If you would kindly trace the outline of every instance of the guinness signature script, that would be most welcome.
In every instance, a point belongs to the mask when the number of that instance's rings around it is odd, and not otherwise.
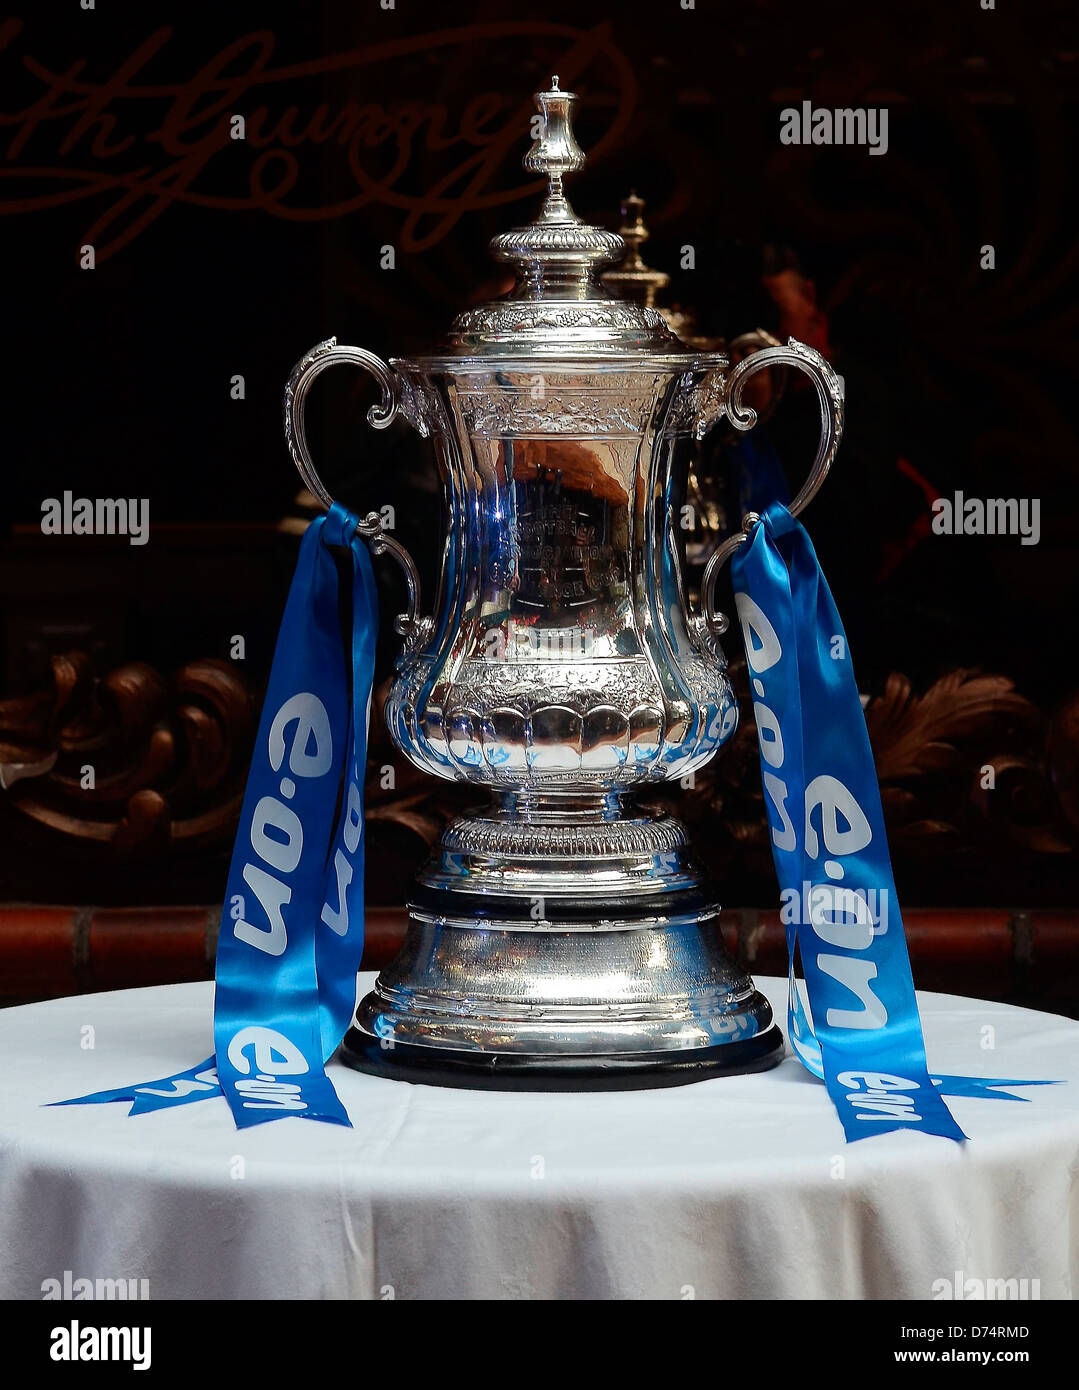
[[[606,23],[587,30],[529,21],[474,25],[397,39],[286,66],[273,66],[276,35],[264,29],[237,37],[183,82],[148,81],[146,70],[166,67],[173,29],[159,27],[101,80],[91,80],[85,58],[57,72],[27,51],[22,20],[0,21],[0,66],[19,63],[34,92],[22,110],[0,110],[0,215],[40,211],[83,201],[100,211],[80,240],[94,247],[97,264],[127,245],[177,201],[214,210],[254,209],[293,221],[327,221],[376,203],[401,212],[398,246],[406,252],[422,251],[442,239],[465,212],[516,200],[535,182],[496,188],[502,169],[515,167],[533,109],[531,101],[472,89],[455,109],[407,92],[387,105],[347,98],[337,103],[304,97],[311,79],[376,69],[380,86],[389,85],[385,66],[425,51],[451,50],[520,39],[523,58],[538,41],[558,55],[556,68],[564,88],[598,68],[595,84],[617,90],[613,118],[594,155],[616,140],[628,121],[635,97],[635,80]],[[341,160],[340,173],[327,180],[345,192],[337,201],[311,203],[311,167],[335,156]],[[438,179],[421,192],[414,191],[416,163],[437,154]],[[236,115],[244,116],[244,155],[233,135]],[[12,92],[10,68],[0,90]],[[302,180],[306,154],[310,173]]]

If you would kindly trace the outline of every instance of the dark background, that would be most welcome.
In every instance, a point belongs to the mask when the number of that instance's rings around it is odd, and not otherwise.
[[[0,794],[0,893],[8,900],[74,903],[212,903],[221,891],[251,725],[297,544],[278,524],[294,512],[298,483],[281,439],[280,396],[292,363],[330,333],[386,356],[433,346],[458,310],[496,288],[487,239],[534,214],[541,186],[521,172],[532,95],[556,71],[581,96],[576,132],[591,161],[568,191],[580,215],[611,227],[631,186],[647,199],[648,261],[673,275],[667,299],[693,307],[703,333],[811,332],[847,383],[848,429],[833,476],[806,518],[849,634],[861,689],[880,700],[892,672],[910,682],[898,742],[874,735],[904,902],[1072,907],[1076,880],[1076,523],[1076,69],[1079,41],[1074,3],[793,4],[794,0],[549,4],[534,15],[496,2],[363,4],[36,4],[0,25],[0,224],[5,272],[0,762],[56,762]],[[332,491],[357,509],[390,502],[430,594],[440,515],[428,449],[401,422],[382,435],[363,426],[371,389],[346,372],[320,380],[309,413],[313,450]],[[731,831],[760,810],[752,760],[732,758],[682,808],[714,843],[732,903],[770,906],[776,893],[761,841]],[[401,767],[397,812],[387,797],[369,856],[371,901],[396,903],[432,832],[430,798]],[[77,496],[149,498],[151,542],[40,535],[41,501],[68,489]],[[1042,540],[929,535],[928,496],[1040,497]],[[779,112],[806,99],[818,106],[887,106],[890,149],[781,146]],[[814,446],[811,400],[794,390],[768,430],[797,488]],[[129,87],[80,130],[81,102],[127,64]],[[977,789],[978,768],[1003,750],[1012,777],[991,810]],[[933,683],[958,669],[1000,678],[965,701]],[[78,772],[92,748],[113,789],[80,795]],[[313,138],[323,126],[348,109],[359,123],[353,140]],[[251,123],[246,142],[221,141],[220,116],[238,111]],[[401,608],[396,573],[380,567],[386,619]],[[245,635],[247,657],[227,676],[232,635]],[[54,74],[76,85],[39,110]],[[389,672],[394,640],[385,621],[379,675]],[[151,748],[155,729],[173,740],[157,765]],[[96,246],[96,269],[79,269],[79,247]],[[678,269],[683,245],[696,247],[696,270]],[[996,270],[978,268],[985,243],[996,247]],[[246,399],[229,399],[232,375],[245,376]],[[395,246],[396,269],[380,269],[382,246]],[[188,112],[171,144],[166,116]]]

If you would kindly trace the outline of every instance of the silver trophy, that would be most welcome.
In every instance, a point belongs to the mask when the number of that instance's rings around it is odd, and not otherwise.
[[[404,947],[360,1004],[343,1048],[344,1061],[360,1070],[434,1084],[511,1089],[602,1089],[657,1086],[767,1068],[781,1059],[783,1043],[767,1002],[721,944],[716,890],[694,857],[681,821],[639,806],[639,795],[702,767],[733,734],[739,714],[718,640],[728,621],[714,606],[715,576],[745,531],[714,552],[702,580],[701,613],[690,612],[683,572],[680,517],[692,444],[722,418],[741,431],[756,423],[740,396],[748,378],[777,364],[806,372],[820,397],[821,437],[814,465],[792,511],[808,504],[828,472],[843,430],[841,382],[817,352],[797,342],[756,352],[731,370],[726,354],[688,351],[655,308],[620,299],[596,277],[625,250],[620,236],[579,221],[563,193],[563,178],[586,163],[570,126],[574,97],[554,79],[536,98],[542,119],[523,167],[548,179],[546,199],[534,222],[493,238],[492,253],[516,269],[516,285],[505,297],[458,315],[444,347],[433,355],[385,362],[362,349],[323,342],[296,364],[285,394],[285,428],[292,456],[306,484],[327,508],[333,502],[313,467],[304,432],[304,401],[314,379],[329,366],[348,362],[369,371],[382,391],[368,422],[382,429],[400,414],[434,446],[448,517],[437,596],[429,615],[423,613],[415,564],[372,512],[359,527],[375,554],[390,552],[404,569],[410,608],[396,622],[404,644],[384,713],[396,747],[422,770],[489,789],[490,805],[449,825],[412,888]]]

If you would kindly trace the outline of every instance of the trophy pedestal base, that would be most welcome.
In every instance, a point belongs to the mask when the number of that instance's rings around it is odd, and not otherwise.
[[[590,806],[545,803],[503,808],[450,825],[415,886],[403,948],[358,1006],[355,1022],[344,1042],[343,1061],[359,1070],[427,1084],[497,1089],[584,1090],[647,1088],[764,1069],[780,1061],[784,1047],[767,1002],[721,941],[715,894],[693,861],[684,827],[672,817],[598,800]]]
[[[676,1052],[571,1056],[458,1052],[406,1044],[389,1047],[354,1026],[345,1037],[339,1059],[355,1070],[397,1081],[454,1088],[506,1091],[569,1092],[636,1090],[685,1085],[710,1078],[764,1071],[778,1064],[785,1050],[780,1030],[774,1025],[765,1032],[748,1040]]]

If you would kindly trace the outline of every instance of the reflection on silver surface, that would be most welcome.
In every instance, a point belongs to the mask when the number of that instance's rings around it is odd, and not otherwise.
[[[537,99],[544,121],[526,163],[549,176],[548,196],[536,221],[495,238],[493,253],[517,266],[518,282],[507,298],[460,314],[443,351],[387,365],[363,350],[322,345],[296,366],[286,397],[286,430],[298,468],[326,503],[303,436],[302,404],[324,347],[372,372],[383,391],[376,426],[397,410],[434,446],[445,502],[446,526],[438,591],[429,615],[420,617],[415,586],[385,717],[397,747],[422,770],[489,789],[491,808],[450,825],[414,887],[406,946],[359,1007],[354,1036],[370,1045],[484,1058],[597,1059],[628,1054],[661,1060],[756,1037],[771,1025],[769,1007],[721,946],[715,897],[677,819],[638,808],[640,791],[693,774],[736,730],[737,710],[719,643],[720,614],[693,614],[686,600],[680,521],[691,444],[729,411],[748,424],[728,394],[727,357],[687,351],[654,308],[620,300],[596,281],[597,269],[622,254],[621,238],[579,222],[565,198],[561,178],[585,163],[569,124],[573,98],[554,81]],[[828,464],[841,430],[842,399],[828,366],[795,345],[754,355],[763,367],[771,351],[823,383],[834,412],[823,420]],[[399,546],[371,531],[373,549]]]
[[[428,772],[497,787],[589,785],[611,790],[679,777],[702,765],[734,731],[737,714],[721,655],[692,642],[675,536],[666,521],[681,505],[679,449],[699,419],[692,404],[714,366],[643,369],[616,360],[546,368],[539,396],[530,369],[475,367],[467,362],[448,368],[395,363],[430,420],[444,422],[433,434],[450,513],[441,587],[429,643],[403,661],[386,710],[396,742],[409,757]]]
[[[703,1047],[750,1038],[771,1023],[769,1006],[722,952],[715,931],[704,937],[695,924],[668,923],[664,928],[573,935],[552,930],[543,935],[448,927],[413,919],[403,951],[360,1004],[357,1026],[374,1037],[427,1047],[529,1054],[635,1053]],[[704,975],[708,981],[689,995],[683,989],[685,979]]]

